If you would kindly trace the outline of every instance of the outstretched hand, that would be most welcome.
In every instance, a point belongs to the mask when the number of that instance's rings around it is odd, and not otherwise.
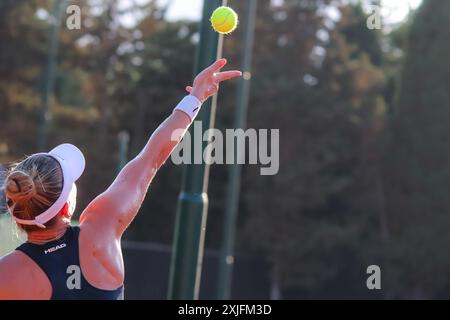
[[[242,75],[242,72],[236,70],[230,71],[219,72],[227,63],[227,59],[219,59],[210,66],[201,72],[194,80],[193,86],[186,87],[186,91],[201,101],[202,103],[215,94],[216,94],[219,88],[219,84],[223,81],[229,80]]]

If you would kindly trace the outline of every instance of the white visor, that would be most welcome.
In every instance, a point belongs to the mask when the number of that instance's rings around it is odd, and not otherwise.
[[[78,148],[71,144],[61,144],[48,153],[38,153],[31,156],[31,157],[39,155],[47,155],[57,160],[61,167],[63,176],[63,187],[60,195],[54,204],[45,211],[39,215],[33,220],[25,220],[17,218],[13,215],[14,220],[18,223],[24,225],[35,225],[45,229],[45,223],[46,223],[56,216],[68,201],[72,191],[75,187],[75,183],[84,171],[85,165],[85,159],[82,153]]]

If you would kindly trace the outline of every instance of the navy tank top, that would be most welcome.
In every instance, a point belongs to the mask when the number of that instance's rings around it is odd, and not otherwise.
[[[79,227],[69,227],[64,236],[57,240],[49,242],[44,245],[38,245],[27,242],[15,249],[28,255],[46,274],[52,286],[52,300],[123,300],[124,287],[122,286],[115,290],[104,290],[93,287],[85,278],[81,271],[79,255],[79,245],[78,241],[80,229]]]

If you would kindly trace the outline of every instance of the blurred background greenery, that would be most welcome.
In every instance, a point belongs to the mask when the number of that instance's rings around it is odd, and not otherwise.
[[[376,264],[382,267],[383,290],[370,296],[374,298],[430,298],[450,296],[450,199],[450,63],[450,1],[423,0],[421,6],[397,23],[385,23],[382,30],[369,30],[366,23],[370,6],[381,1],[309,0],[259,0],[258,4],[248,125],[252,128],[280,128],[280,172],[274,176],[260,176],[258,166],[244,166],[239,210],[237,252],[263,257],[280,283],[281,296],[291,298],[342,298],[368,296],[365,281],[367,265]],[[87,159],[86,172],[80,181],[78,213],[114,179],[119,159],[118,132],[125,130],[131,134],[129,158],[137,153],[154,130],[184,94],[183,88],[191,82],[198,34],[198,22],[166,18],[172,2],[140,1],[125,7],[117,0],[94,1],[81,0],[72,2],[82,7],[82,30],[69,30],[63,26],[60,31],[55,92],[50,101],[49,146],[69,141],[82,149]],[[5,164],[37,151],[43,73],[47,62],[49,14],[52,0],[1,0],[0,8],[0,162]],[[181,169],[168,161],[154,180],[140,214],[126,234],[128,240],[171,244]],[[227,172],[226,166],[216,166],[211,169],[210,200],[206,248],[220,248]],[[231,82],[221,89],[216,125],[220,129],[232,127],[236,87]],[[239,28],[233,35],[226,37],[224,52],[231,68],[239,68],[239,56],[242,46]],[[1,218],[0,255],[11,249],[11,223]],[[241,13],[242,1],[230,0],[229,5]]]

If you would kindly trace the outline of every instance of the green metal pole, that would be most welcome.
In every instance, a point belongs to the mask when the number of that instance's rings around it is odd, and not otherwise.
[[[223,241],[220,255],[219,266],[217,294],[217,298],[222,300],[231,298],[232,273],[234,262],[234,251],[235,229],[238,209],[240,188],[241,172],[242,167],[236,162],[229,167],[229,182],[227,188],[226,204],[224,218]],[[235,117],[235,128],[245,129],[246,125],[247,113],[250,89],[252,54],[256,16],[257,0],[246,0],[243,28],[243,43],[242,64],[241,68],[244,72],[243,76],[240,80],[237,97]],[[235,150],[234,154],[237,155],[237,146],[234,142]]]
[[[49,46],[47,66],[44,75],[44,85],[42,90],[41,105],[42,103],[40,119],[40,130],[38,138],[38,150],[42,151],[46,150],[47,146],[48,125],[50,120],[49,107],[49,99],[54,89],[54,83],[56,64],[56,60],[58,48],[58,35],[60,27],[62,14],[68,0],[55,0],[54,3],[53,14],[50,18],[49,35]]]
[[[202,264],[207,215],[208,199],[207,193],[209,173],[209,166],[203,164],[189,164],[184,167],[182,186],[178,201],[172,256],[169,279],[168,298],[177,300],[181,299],[190,300],[198,299]],[[211,27],[209,19],[214,9],[222,5],[226,5],[227,1],[223,0],[204,0],[202,19],[200,27],[200,40],[197,53],[195,74],[197,74],[221,56],[221,49],[223,41],[223,36],[219,36]],[[214,126],[215,110],[217,102],[217,95],[205,103],[198,115],[196,120],[202,123],[201,137],[194,135],[194,128],[190,127],[192,155],[194,151],[194,139],[202,139],[204,131]],[[204,141],[202,150],[206,145]]]

